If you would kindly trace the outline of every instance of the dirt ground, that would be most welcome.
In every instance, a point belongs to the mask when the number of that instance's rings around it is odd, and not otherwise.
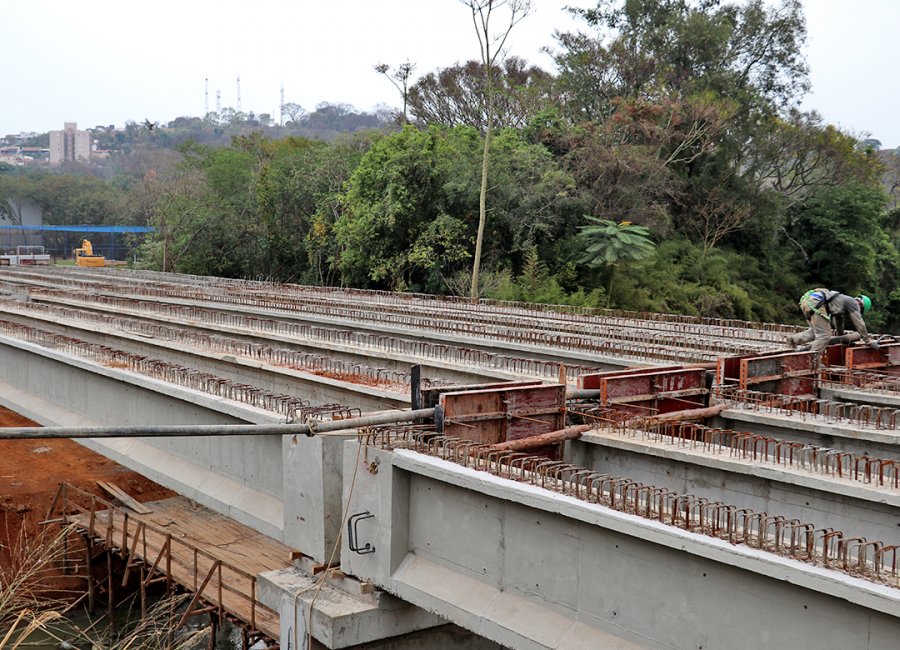
[[[71,440],[62,439],[0,441],[0,562],[9,561],[2,550],[17,540],[23,529],[28,536],[34,535],[42,528],[38,523],[45,520],[60,483],[66,482],[111,501],[95,482],[99,480],[114,483],[138,501],[145,502],[173,496],[173,492]],[[11,411],[0,407],[0,427],[26,427],[39,425]]]

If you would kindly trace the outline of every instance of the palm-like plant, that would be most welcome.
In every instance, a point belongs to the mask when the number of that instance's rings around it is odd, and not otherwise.
[[[595,268],[603,266],[610,268],[609,286],[607,290],[607,307],[609,304],[613,281],[619,263],[628,260],[641,260],[652,256],[655,251],[655,243],[650,239],[648,228],[625,221],[617,222],[588,215],[584,217],[591,223],[580,228],[581,232],[579,236],[586,242],[586,250],[579,261]]]

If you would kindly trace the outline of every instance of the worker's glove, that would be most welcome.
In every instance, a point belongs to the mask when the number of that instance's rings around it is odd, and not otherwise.
[[[868,342],[867,343],[867,344],[870,348],[875,349],[879,349],[880,347],[879,343],[876,341],[872,340]]]

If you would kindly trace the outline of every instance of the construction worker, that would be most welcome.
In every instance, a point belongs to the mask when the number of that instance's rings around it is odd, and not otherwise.
[[[871,347],[878,348],[878,344],[868,332],[862,314],[870,311],[872,303],[869,297],[864,295],[853,297],[822,288],[817,288],[806,292],[801,298],[799,306],[810,326],[805,332],[788,336],[786,341],[789,346],[794,347],[810,343],[810,351],[814,353],[815,363],[818,364],[821,353],[829,343],[834,331],[839,336],[843,336],[847,317],[856,334],[850,333],[848,340],[853,341],[861,339]]]

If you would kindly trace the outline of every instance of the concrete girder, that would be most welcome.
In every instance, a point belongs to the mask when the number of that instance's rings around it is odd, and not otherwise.
[[[843,647],[891,649],[900,631],[900,590],[619,512],[406,450],[356,449],[356,442],[345,442],[344,493],[350,515],[365,512],[375,516],[360,521],[353,539],[342,543],[342,568],[400,597],[494,641],[513,648],[676,648]],[[368,543],[375,551],[364,554],[351,551],[350,542],[358,547]]]
[[[697,449],[649,442],[609,433],[589,432],[569,444],[566,458],[571,463],[616,476],[626,476],[640,483],[667,488],[680,494],[691,494],[735,506],[815,523],[818,528],[828,527],[871,540],[882,540],[887,544],[900,541],[900,491],[887,487],[790,468],[774,463],[753,462],[721,453],[704,453],[701,446]]]

